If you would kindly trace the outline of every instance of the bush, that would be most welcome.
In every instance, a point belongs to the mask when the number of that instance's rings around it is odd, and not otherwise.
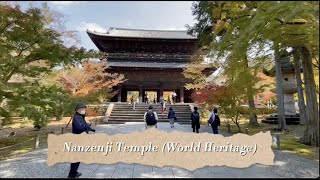
[[[24,115],[29,119],[33,121],[33,124],[35,128],[39,129],[47,125],[48,121],[49,121],[49,117],[44,113],[43,114],[43,109],[40,107],[32,106],[28,106],[30,107],[25,107],[25,113]]]
[[[261,115],[268,114],[276,113],[277,111],[277,109],[273,108],[255,108],[254,111],[257,115]],[[249,115],[250,113],[249,108],[247,107],[240,107],[239,110],[241,115]]]
[[[255,110],[257,115],[262,115],[276,113],[277,111],[277,109],[273,108],[256,108],[256,110]]]
[[[104,116],[105,111],[106,113],[106,108],[104,107],[90,107],[88,108],[87,108],[86,112],[86,116]]]

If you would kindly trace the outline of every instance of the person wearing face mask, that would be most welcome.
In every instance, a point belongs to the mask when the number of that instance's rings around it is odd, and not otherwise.
[[[83,103],[78,103],[75,108],[75,113],[73,117],[72,126],[72,133],[75,134],[80,134],[84,132],[89,133],[89,131],[91,131],[95,132],[95,129],[91,128],[91,123],[87,123],[85,120],[85,115],[87,106]],[[70,171],[68,177],[69,178],[74,178],[78,177],[82,175],[83,174],[77,171],[80,164],[80,162],[75,162],[77,163],[71,163]]]

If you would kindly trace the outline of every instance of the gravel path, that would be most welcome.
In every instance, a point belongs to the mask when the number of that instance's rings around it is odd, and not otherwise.
[[[212,178],[223,177],[234,178],[238,177],[247,178],[261,177],[272,178],[289,178],[287,177],[296,178],[307,177],[312,178],[319,177],[319,161],[311,160],[286,152],[274,150],[275,156],[275,165],[269,166],[255,164],[247,168],[232,168],[224,166],[208,166],[192,171],[176,167],[165,167],[161,168],[136,164],[117,163],[108,165],[104,164],[81,164],[78,170],[84,174],[80,177],[111,178],[140,178],[144,177],[159,178],[167,178],[165,177],[178,178],[184,177],[189,178],[197,178],[201,177]],[[11,178],[27,177],[56,178],[65,178],[68,173],[70,164],[66,163],[57,164],[52,167],[47,167],[47,149],[40,149],[16,158],[0,162],[0,178],[10,177]],[[98,125],[97,132],[103,132],[107,134],[124,133],[129,133],[133,131],[139,131],[144,129],[144,126],[140,123],[128,123],[123,125],[119,124]],[[180,125],[175,125],[175,130],[187,131],[191,131],[190,125]],[[172,131],[168,123],[159,123],[158,128],[167,130],[168,132]],[[211,128],[207,126],[203,126],[200,130],[200,132],[212,132]],[[222,132],[218,132],[225,136],[229,136],[229,134]]]

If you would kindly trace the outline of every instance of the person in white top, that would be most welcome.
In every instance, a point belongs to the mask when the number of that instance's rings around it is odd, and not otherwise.
[[[133,110],[135,110],[135,105],[139,103],[139,97],[137,97],[136,101],[133,102]]]
[[[157,128],[157,124],[158,118],[157,114],[154,110],[153,112],[153,106],[149,106],[149,108],[148,112],[145,113],[144,116],[145,125],[146,129],[154,127],[155,128]]]
[[[173,104],[177,103],[176,102],[176,97],[177,95],[175,91],[174,90],[172,96]]]

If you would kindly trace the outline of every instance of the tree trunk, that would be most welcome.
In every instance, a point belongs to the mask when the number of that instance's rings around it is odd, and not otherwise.
[[[304,135],[301,139],[302,143],[314,146],[319,146],[319,113],[317,99],[316,89],[313,70],[312,59],[311,55],[308,49],[302,46],[301,50],[302,56],[302,60],[304,79],[306,94],[306,106],[307,118],[308,118]]]
[[[250,117],[249,124],[253,126],[257,126],[258,124],[256,113],[254,111],[255,108],[254,99],[253,95],[251,95],[253,94],[249,95],[248,106],[249,104],[249,109]],[[248,88],[249,90],[249,87]]]
[[[284,104],[284,97],[282,79],[283,78],[282,76],[281,67],[279,50],[277,45],[275,45],[274,56],[275,54],[275,60],[276,78],[276,88],[278,101],[278,105],[277,109],[278,113],[277,112],[278,122],[278,130],[281,131],[285,131],[286,129],[285,113]]]
[[[239,134],[240,133],[242,132],[241,128],[238,122],[239,114],[239,112],[237,112],[235,119],[235,123],[237,126]]]
[[[252,87],[250,82],[247,87],[248,107],[249,105],[249,124],[255,126],[259,125],[258,124],[256,113],[254,112],[255,106],[254,101],[254,97]],[[244,57],[245,62],[246,62],[247,69],[249,72],[249,66],[247,56],[246,54]]]
[[[300,57],[301,57],[299,53],[297,48],[294,48],[293,55],[294,64],[296,80],[297,84],[298,100],[299,112],[300,120],[300,124],[303,125],[305,124],[307,119],[306,110],[304,99],[303,89],[302,87],[301,72],[301,68]]]

